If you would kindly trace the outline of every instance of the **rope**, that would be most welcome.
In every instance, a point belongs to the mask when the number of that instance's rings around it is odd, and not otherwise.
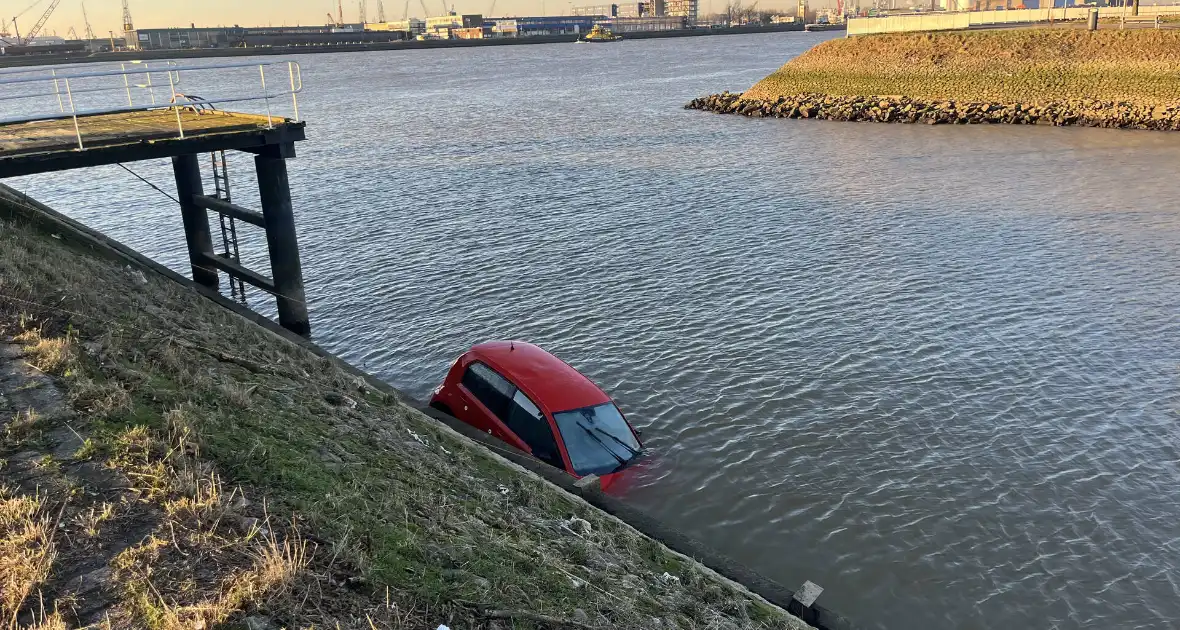
[[[122,163],[117,163],[118,166],[163,195],[178,205],[180,205],[179,200],[166,192],[151,182],[136,173]]]

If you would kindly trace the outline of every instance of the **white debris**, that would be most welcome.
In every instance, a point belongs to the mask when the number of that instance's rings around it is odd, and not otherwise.
[[[574,577],[570,578],[573,588],[578,589],[585,585],[584,581]]]
[[[592,530],[591,524],[585,520],[572,515],[570,519],[564,522],[565,526],[572,531],[580,535],[589,535]]]
[[[125,265],[125,272],[138,284],[143,285],[147,285],[148,281],[143,272],[137,269],[133,269],[130,265]]]
[[[408,429],[407,428],[407,432],[417,441],[425,446],[429,446],[429,442],[424,438],[412,430]]]
[[[508,487],[502,484],[499,484],[498,487],[499,490],[502,495],[507,496],[509,495],[510,491]]]
[[[680,584],[680,578],[667,572],[665,572],[658,578],[666,584]]]
[[[441,625],[436,629],[439,630],[451,630],[445,625]]]

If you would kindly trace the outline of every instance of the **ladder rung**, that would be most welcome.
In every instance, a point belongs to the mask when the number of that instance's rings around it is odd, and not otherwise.
[[[204,254],[204,260],[210,265],[228,274],[232,277],[237,278],[266,291],[277,294],[277,290],[272,281],[265,277],[217,254]]]
[[[265,222],[263,214],[214,197],[203,195],[194,195],[193,201],[197,206],[220,213],[233,218],[261,227],[265,227]]]

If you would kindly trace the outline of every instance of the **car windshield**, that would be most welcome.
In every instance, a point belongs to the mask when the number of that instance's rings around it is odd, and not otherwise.
[[[592,474],[601,475],[613,472],[623,467],[637,456],[640,446],[622,414],[614,404],[609,402],[596,406],[553,414],[560,431],[575,473],[582,476]]]

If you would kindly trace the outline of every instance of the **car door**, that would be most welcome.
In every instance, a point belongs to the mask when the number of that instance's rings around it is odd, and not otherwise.
[[[549,422],[539,407],[522,391],[517,389],[514,393],[508,415],[505,421],[506,426],[518,437],[529,446],[531,453],[539,459],[562,470],[568,470],[558,446]]]
[[[467,367],[460,384],[464,393],[472,402],[471,408],[465,412],[471,415],[463,419],[470,424],[562,470],[567,470],[548,421],[539,407],[510,381],[488,366],[479,362],[473,362]]]
[[[502,418],[507,417],[516,388],[505,378],[481,362],[472,362],[466,367],[460,382],[460,390],[466,400],[466,404],[461,419],[478,429],[486,432],[523,450],[527,450],[527,445],[518,440],[508,431],[503,423]]]

